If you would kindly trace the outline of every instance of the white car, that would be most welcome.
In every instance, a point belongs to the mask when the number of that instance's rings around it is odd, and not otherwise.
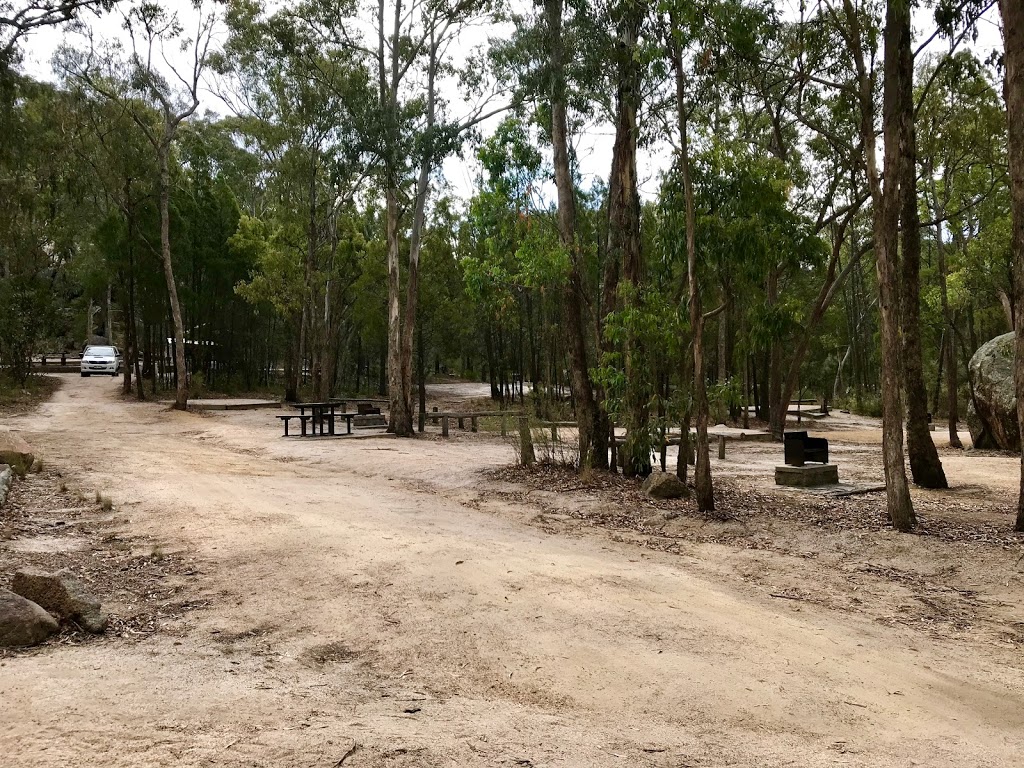
[[[88,346],[83,353],[80,366],[81,377],[87,377],[93,374],[99,374],[115,376],[119,373],[123,360],[121,352],[114,346]]]

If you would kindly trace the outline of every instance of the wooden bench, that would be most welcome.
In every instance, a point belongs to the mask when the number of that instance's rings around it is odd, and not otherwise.
[[[804,466],[805,462],[812,462],[828,464],[829,460],[827,439],[809,437],[807,431],[784,433],[784,463],[791,466]]]
[[[502,412],[441,412],[435,411],[419,413],[419,418],[422,425],[428,419],[435,425],[440,419],[443,438],[449,436],[450,421],[456,418],[459,429],[465,429],[465,420],[470,420],[470,428],[472,432],[478,432],[478,418],[498,417],[502,419],[502,433],[504,437],[506,430],[505,425],[506,413]]]
[[[284,436],[289,436],[289,424],[291,419],[296,419],[300,420],[301,430],[301,436],[307,436],[307,423],[314,418],[311,414],[292,414],[290,415],[282,415],[275,417],[284,422]]]

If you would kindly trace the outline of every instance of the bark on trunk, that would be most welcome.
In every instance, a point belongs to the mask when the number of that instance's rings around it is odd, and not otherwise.
[[[869,106],[871,98],[869,79],[861,78],[863,123],[862,136],[874,202],[873,219],[874,242],[878,280],[882,359],[883,460],[887,487],[887,506],[890,519],[897,530],[910,532],[917,524],[907,482],[903,445],[903,414],[900,355],[901,351],[897,251],[897,240],[900,206],[899,182],[903,176],[901,165],[904,157],[901,101],[903,92],[899,80],[899,60],[902,46],[910,44],[910,10],[903,0],[888,0],[884,38],[883,135],[886,179],[883,190],[876,163],[873,114]]]
[[[619,20],[617,48],[618,70],[616,131],[610,176],[609,201],[608,258],[622,264],[623,278],[630,284],[625,298],[626,310],[636,310],[640,307],[643,278],[643,268],[640,241],[640,207],[636,166],[637,144],[637,111],[639,99],[640,77],[639,66],[635,55],[641,19],[636,7],[626,5]],[[625,389],[623,406],[627,432],[622,461],[623,474],[627,476],[645,476],[651,473],[651,444],[648,432],[649,420],[650,382],[641,339],[631,326],[626,333],[624,356]]]
[[[169,158],[171,143],[170,137],[166,135],[158,150],[159,172],[159,197],[161,240],[161,253],[171,312],[175,340],[176,396],[173,407],[178,410],[187,409],[188,391],[188,381],[185,359],[185,344],[183,323],[171,258],[169,211],[170,183]]]
[[[907,447],[913,481],[921,487],[936,489],[948,488],[948,483],[930,431],[927,407],[927,392],[924,379],[920,332],[920,280],[921,238],[917,188],[917,156],[913,86],[914,65],[909,13],[901,13],[901,28],[899,59],[900,114],[903,152],[900,194],[902,199],[901,223],[902,257],[900,264],[902,294],[900,304],[902,323],[904,382],[907,409]]]
[[[784,431],[792,389],[783,398],[782,377],[782,345],[780,340],[774,338],[770,345],[767,384],[767,394],[769,430],[776,441],[783,441]],[[778,284],[779,276],[777,267],[773,267],[769,274],[767,284],[767,298],[770,305],[774,306],[778,301]],[[799,374],[799,363],[794,363],[790,369],[790,376],[795,383]]]
[[[603,272],[601,306],[597,324],[597,346],[601,355],[613,353],[614,348],[613,342],[605,337],[603,331],[607,318],[616,308],[618,287],[620,272],[620,264],[617,256],[608,249]],[[615,461],[609,463],[609,451],[613,438],[614,426],[605,406],[606,392],[600,387],[596,395],[598,403],[597,421],[594,436],[593,466],[598,469],[610,469],[616,471]]]
[[[708,406],[705,375],[703,337],[704,322],[697,273],[697,262],[695,230],[696,226],[695,204],[690,167],[686,81],[686,76],[681,51],[672,37],[672,63],[675,73],[678,117],[680,136],[680,162],[686,212],[686,241],[689,311],[693,351],[693,400],[696,417],[696,439],[695,493],[699,512],[713,512],[715,507],[708,441]],[[674,18],[671,26],[676,26]],[[684,430],[689,431],[686,423]]]
[[[910,9],[904,0],[888,0],[884,42],[883,126],[885,181],[884,189],[877,164],[872,77],[865,64],[860,19],[851,0],[844,0],[843,5],[850,33],[849,38],[857,76],[864,163],[873,205],[872,220],[878,282],[882,362],[883,459],[887,493],[887,510],[893,526],[899,531],[910,531],[916,526],[916,520],[907,482],[903,446],[903,418],[900,356],[901,352],[897,249],[900,203],[899,186],[904,152],[901,101],[903,92],[899,80],[901,46],[909,44]]]
[[[945,337],[947,341],[944,350],[947,382],[947,404],[950,447],[963,448],[957,431],[958,415],[958,387],[954,321],[948,299],[947,268],[941,220],[945,214],[945,208],[938,198],[934,174],[934,167],[931,167],[929,175],[934,207],[936,252],[942,314],[945,325]]]
[[[1024,425],[1024,5],[1018,0],[999,0],[1003,23],[1005,75],[1004,89],[1009,127],[1008,154],[1013,225],[1012,236],[1015,306],[1015,384],[1019,425]],[[1024,532],[1024,450],[1022,450],[1020,488],[1015,530]]]
[[[562,0],[545,0],[545,11],[548,23],[552,85],[551,98],[553,161],[558,204],[558,226],[560,243],[570,257],[570,272],[563,296],[568,348],[578,426],[581,472],[592,466],[593,437],[597,419],[597,409],[589,372],[584,315],[584,301],[582,256],[576,242],[576,206],[574,185],[569,161],[564,52],[562,34]]]
[[[390,407],[390,420],[388,431],[398,433],[398,425],[400,420],[404,423],[403,414],[407,400],[402,390],[401,347],[402,340],[401,329],[399,244],[399,214],[397,190],[389,185],[385,193],[386,201],[386,223],[388,286],[388,319],[387,388]]]

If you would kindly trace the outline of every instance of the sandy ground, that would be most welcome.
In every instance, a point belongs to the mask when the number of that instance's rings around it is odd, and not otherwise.
[[[119,530],[196,565],[184,589],[196,607],[140,640],[116,635],[77,645],[54,645],[0,659],[0,763],[13,766],[430,766],[1017,766],[1024,751],[1024,661],[1010,630],[1019,625],[1022,584],[1012,541],[958,545],[881,530],[848,533],[775,527],[786,548],[694,542],[667,553],[614,530],[551,514],[551,507],[599,503],[549,490],[510,500],[510,484],[486,474],[511,462],[511,448],[495,436],[460,434],[451,439],[283,440],[272,412],[197,414],[119,400],[115,383],[69,376],[51,403],[8,423],[25,434],[49,467],[59,467],[79,489],[110,493]],[[860,566],[898,563],[974,594],[968,626],[899,621],[917,594]],[[1013,459],[945,456],[968,498],[992,496],[983,479],[1001,477],[997,507],[1018,481]],[[775,463],[771,445],[736,448],[715,469],[769,488],[761,468]],[[872,474],[871,446],[836,433],[836,452],[857,474]],[[785,599],[797,585],[822,599]],[[1007,520],[1006,510],[983,513]]]

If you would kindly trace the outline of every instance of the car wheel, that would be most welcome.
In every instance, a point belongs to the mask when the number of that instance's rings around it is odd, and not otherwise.
[[[91,375],[88,373],[83,373],[85,372],[81,373],[81,377],[88,377]]]

